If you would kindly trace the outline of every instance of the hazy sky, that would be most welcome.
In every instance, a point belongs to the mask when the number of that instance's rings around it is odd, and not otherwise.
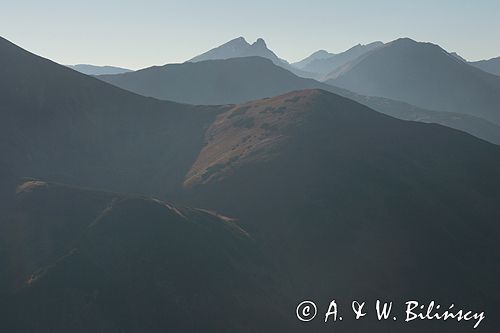
[[[339,52],[359,43],[367,43],[377,40],[386,42],[401,37],[409,37],[419,41],[429,41],[439,44],[449,51],[455,51],[470,61],[500,56],[500,1],[496,0],[367,0],[363,1],[349,0],[249,0],[245,1],[231,0],[198,0],[162,1],[158,0],[126,1],[94,0],[78,1],[66,0],[46,1],[0,0],[0,35],[33,52],[63,64],[88,63],[102,65],[108,64],[135,69],[152,65],[183,61],[238,36],[244,36],[250,43],[259,37],[263,37],[271,49],[281,57],[291,61],[296,61],[319,49],[325,49],[331,52]]]

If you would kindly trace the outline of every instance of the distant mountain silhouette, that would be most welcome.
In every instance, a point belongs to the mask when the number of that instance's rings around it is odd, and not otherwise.
[[[300,61],[290,64],[298,69],[302,69],[313,61],[315,60],[324,59],[331,58],[329,57],[335,56],[335,54],[327,52],[326,50],[320,50],[315,52],[309,56]]]
[[[500,76],[500,57],[492,58],[488,60],[472,61],[473,62],[468,61],[456,53],[452,51],[451,55],[469,64],[486,72],[496,75]]]
[[[125,74],[96,76],[100,79],[117,86],[145,96],[185,103],[198,104],[234,104],[277,95],[296,90],[317,88],[327,90],[355,100],[378,111],[401,119],[428,122],[433,122],[459,129],[494,143],[500,144],[500,127],[473,116],[425,110],[404,103],[381,98],[367,97],[327,85],[311,79],[301,78],[263,58],[257,57],[248,57],[223,60],[203,61],[195,63],[174,64],[162,66],[156,66]]]
[[[91,75],[115,74],[125,73],[127,72],[131,72],[132,70],[124,68],[117,67],[111,66],[98,66],[86,64],[79,64],[75,65],[68,65],[66,66],[84,74]]]
[[[261,57],[239,57],[223,60],[202,61],[193,63],[173,64],[151,67],[134,72],[116,75],[105,75],[96,77],[106,82],[142,95],[185,103],[198,104],[221,104],[238,103],[281,94],[294,90],[321,86],[321,83],[311,80],[298,77],[279,66],[274,65],[272,61]]]
[[[316,75],[312,73],[296,68],[288,63],[287,61],[278,57],[274,52],[267,48],[265,41],[261,38],[258,38],[253,44],[249,44],[243,37],[239,37],[208,51],[189,60],[188,62],[197,62],[209,60],[221,60],[233,58],[248,57],[262,57],[270,60],[275,64],[288,70],[299,76],[309,78],[314,78]]]
[[[476,67],[486,72],[500,76],[500,57],[496,57],[488,60],[485,60],[473,62],[469,62],[472,66]]]
[[[315,73],[320,75],[317,77],[322,77],[328,74],[334,70],[355,59],[360,56],[377,48],[378,48],[384,44],[378,41],[365,45],[359,44],[355,46],[344,52],[337,54],[332,54],[327,57],[323,57],[310,60],[305,66],[300,67],[300,69],[305,71]],[[305,61],[311,58],[307,58],[302,61]]]
[[[342,96],[349,98],[380,112],[398,119],[428,123],[433,123],[442,125],[468,133],[487,141],[500,145],[500,126],[481,118],[465,114],[437,111],[433,111],[420,108],[414,106],[403,102],[377,97],[369,97],[355,94],[344,90],[340,89],[328,89]]]
[[[258,38],[253,44],[249,44],[243,37],[238,37],[222,45],[208,51],[189,60],[189,62],[196,62],[210,60],[226,59],[233,58],[242,57],[257,56],[269,59],[276,64],[286,63],[287,62],[277,57],[275,53],[267,48],[265,41],[261,38]]]
[[[494,75],[486,73],[455,58],[436,45],[428,43],[419,43],[407,38],[403,38],[385,45],[341,67],[329,74],[326,82],[364,95],[379,96],[402,101],[427,109],[467,114],[482,118],[500,125],[500,78]]]

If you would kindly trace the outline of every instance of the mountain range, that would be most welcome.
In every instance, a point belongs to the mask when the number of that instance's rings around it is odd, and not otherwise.
[[[483,118],[493,123],[500,124],[500,80],[498,76],[487,73],[457,59],[435,44],[416,42],[410,39],[399,39],[366,54],[328,74],[328,79],[326,83],[350,90],[363,95],[384,97],[405,102],[426,109],[467,114]]]
[[[301,60],[292,64],[292,66],[310,73],[316,73],[317,75],[313,77],[321,80],[325,74],[326,75],[330,73],[337,68],[340,67],[362,55],[385,44],[379,41],[365,45],[359,44],[343,52],[336,54],[323,50],[320,50]],[[450,55],[459,60],[491,74],[500,75],[500,57],[493,58],[488,60],[472,61],[468,61],[457,53],[455,52],[449,52]]]
[[[0,251],[0,331],[76,332],[276,332],[331,331],[333,326],[319,320],[306,324],[295,319],[296,304],[305,299],[315,299],[319,309],[326,309],[332,298],[348,309],[353,298],[371,302],[381,298],[401,303],[409,299],[438,300],[443,304],[459,304],[494,314],[500,310],[497,282],[500,277],[498,242],[500,235],[500,147],[446,126],[394,119],[352,99],[357,98],[370,104],[370,98],[339,89],[306,89],[230,105],[194,106],[137,95],[30,53],[0,38],[0,157]],[[373,316],[362,322],[348,316],[334,327],[340,332],[469,332],[471,323],[421,321],[408,326],[403,320],[378,322]],[[253,57],[199,62],[174,66],[177,81],[182,79],[182,70],[239,63],[258,64],[301,85],[304,81],[267,60]],[[419,109],[410,105],[379,98],[372,104],[394,103],[395,113]],[[488,316],[484,332],[498,332],[500,323],[494,315]],[[166,68],[150,69],[162,76]],[[375,54],[388,45],[365,54]]]
[[[411,120],[442,124],[454,128],[459,129],[494,143],[500,144],[500,127],[477,117],[464,114],[426,110],[401,102],[384,98],[363,96],[310,79],[299,77],[281,67],[274,64],[270,60],[260,57],[239,57],[222,60],[201,61],[194,63],[172,64],[147,68],[134,72],[116,75],[104,75],[95,77],[121,88],[149,97],[185,103],[198,104],[235,104],[262,98],[271,97],[291,91],[305,89],[323,89],[353,99],[378,111],[405,120]]]
[[[243,37],[238,37],[193,58],[187,62],[196,62],[210,60],[217,60],[241,57],[248,57],[257,56],[269,59],[274,63],[291,71],[300,76],[322,80],[324,76],[341,66],[372,50],[385,44],[379,41],[370,43],[365,45],[359,44],[341,53],[331,53],[325,50],[320,50],[301,60],[291,64],[285,60],[277,56],[273,51],[268,48],[264,39],[259,38],[252,44],[248,43]],[[67,65],[67,66],[87,75],[110,75],[131,72],[132,70],[124,68],[111,66],[100,66],[85,64]],[[454,51],[448,54],[458,59],[482,70],[496,75],[500,75],[499,62],[498,57],[487,60],[474,61],[469,62]]]

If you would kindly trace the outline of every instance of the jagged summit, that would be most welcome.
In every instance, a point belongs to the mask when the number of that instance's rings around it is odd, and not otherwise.
[[[238,37],[189,60],[186,62],[198,62],[210,60],[223,60],[232,58],[251,57],[262,57],[270,60],[275,64],[299,76],[309,78],[315,77],[315,75],[306,71],[301,70],[291,65],[285,60],[277,56],[273,51],[268,48],[264,38],[258,38],[254,43],[250,44],[242,37]]]
[[[259,38],[252,44],[248,43],[244,37],[238,37],[191,59],[187,62],[197,62],[209,60],[217,60],[235,58],[256,56],[269,59],[274,63],[289,70],[293,71],[294,68],[289,65],[288,62],[278,57],[273,51],[268,48],[264,38]]]
[[[262,38],[258,38],[253,44],[248,43],[245,38],[240,36],[225,43],[204,53],[189,60],[189,62],[196,62],[208,60],[225,59],[238,57],[259,56],[270,59],[274,62],[279,62],[280,60],[272,51],[267,48],[266,42]]]
[[[240,36],[241,37],[238,37],[232,40],[233,41],[238,41],[247,43],[244,37]]]
[[[262,47],[267,48],[266,42],[262,38],[258,38],[252,45],[258,47]]]
[[[240,36],[240,37],[235,38],[231,40],[224,44],[229,45],[235,45],[248,46],[250,45],[246,40],[244,37]]]

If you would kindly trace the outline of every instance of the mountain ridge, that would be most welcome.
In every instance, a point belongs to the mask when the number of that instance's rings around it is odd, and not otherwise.
[[[500,76],[500,57],[497,57],[486,60],[477,61],[473,62],[469,62],[471,65],[489,73]]]
[[[311,60],[304,66],[299,69],[309,72],[316,73],[320,79],[336,69],[364,54],[384,45],[381,41],[377,41],[365,45],[359,44],[356,45],[343,52],[335,54],[330,54],[330,56]],[[304,59],[303,61],[310,59],[308,58]]]
[[[360,293],[367,299],[408,297],[442,299],[456,298],[470,305],[475,295],[489,304],[475,305],[496,309],[495,301],[500,295],[492,293],[495,278],[500,272],[494,263],[497,257],[498,226],[491,224],[500,214],[498,207],[500,178],[497,170],[500,165],[500,147],[474,139],[464,133],[437,125],[401,121],[379,113],[349,99],[321,90],[291,92],[284,95],[240,105],[219,116],[206,133],[206,143],[185,179],[186,199],[196,205],[201,204],[239,218],[240,224],[262,243],[266,252],[285,270],[293,271],[295,293],[304,294],[327,305],[332,294],[339,300]],[[487,264],[476,262],[475,267],[459,265],[454,259],[467,254],[475,258],[488,257]],[[453,329],[422,324],[403,328],[412,332],[439,332]],[[361,331],[386,332],[389,327],[361,326],[342,326],[346,332]],[[490,328],[499,327],[492,320]]]
[[[2,294],[0,305],[2,312],[0,327],[8,331],[87,332],[105,329],[109,332],[136,332],[147,327],[149,331],[160,331],[169,328],[185,332],[196,332],[201,328],[217,331],[230,327],[235,330],[273,328],[283,330],[291,328],[279,310],[279,297],[266,297],[277,285],[272,269],[251,237],[232,219],[208,211],[180,206],[148,197],[96,191],[36,180],[20,181],[13,206],[1,210],[9,213],[0,225],[2,243],[11,245],[0,256],[2,267],[0,278],[18,275],[18,287]],[[24,228],[21,238],[9,241],[7,237],[15,235],[16,226]],[[195,323],[189,315],[193,311],[199,313]],[[223,321],[229,313],[237,320]],[[209,304],[219,303],[218,309],[210,309]],[[26,247],[24,241],[30,241],[30,248]],[[246,302],[241,302],[237,297],[244,297]],[[16,257],[17,263],[8,259]],[[271,316],[275,322],[269,324]]]
[[[307,57],[297,62],[290,64],[293,66],[297,68],[302,69],[313,61],[319,59],[323,59],[331,57],[337,54],[331,53],[325,50],[318,50]]]
[[[119,74],[129,72],[133,71],[132,70],[125,68],[113,66],[99,66],[87,64],[77,64],[75,65],[66,65],[66,66],[79,72],[88,75],[92,75],[115,74]]]
[[[181,185],[182,175],[177,170],[188,167],[202,143],[204,126],[211,122],[218,112],[224,111],[225,107],[198,107],[147,98],[124,90],[25,51],[4,39],[0,39],[0,62],[4,65],[0,68],[3,109],[0,113],[0,128],[2,163],[18,177],[33,177],[57,182],[101,188],[110,188],[124,192],[136,192],[163,195]],[[152,175],[147,179],[141,179],[144,173]],[[158,161],[154,166],[151,160]]]
[[[329,74],[326,83],[350,90],[363,95],[376,96],[402,101],[426,109],[467,114],[485,119],[496,124],[500,124],[500,79],[496,76],[482,71],[467,64],[453,56],[435,44],[417,42],[407,38],[402,38],[387,44],[360,57]]]
[[[131,73],[96,77],[100,79],[136,93],[164,100],[172,100],[178,102],[196,104],[237,104],[267,97],[271,97],[296,90],[317,88],[329,91],[350,98],[368,106],[377,111],[406,120],[421,120],[425,122],[435,122],[465,131],[494,143],[500,144],[500,128],[484,120],[468,115],[463,115],[456,113],[446,113],[418,108],[405,103],[381,98],[363,96],[310,79],[301,78],[282,68],[273,64],[270,60],[259,57],[242,57],[223,60],[212,60],[193,63],[175,64],[152,67]]]

